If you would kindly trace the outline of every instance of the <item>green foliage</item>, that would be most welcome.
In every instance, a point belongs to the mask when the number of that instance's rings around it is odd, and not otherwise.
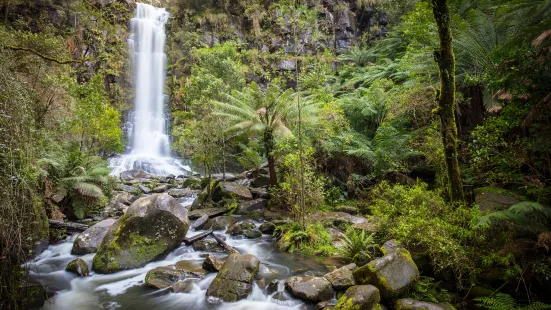
[[[479,218],[478,226],[487,227],[493,224],[506,223],[513,224],[514,228],[521,231],[526,231],[537,234],[548,230],[549,228],[548,222],[551,217],[551,208],[540,204],[536,202],[524,201],[511,206],[508,210],[492,212]]]
[[[363,230],[352,229],[348,229],[342,240],[343,244],[341,247],[337,248],[337,252],[343,256],[351,259],[357,254],[363,251],[366,253],[373,252],[378,246],[375,242],[373,233],[370,234]],[[375,255],[370,255],[372,259]]]
[[[493,296],[489,297],[485,297],[474,299],[479,302],[477,305],[485,309],[494,310],[538,310],[551,309],[551,304],[547,304],[539,302],[532,302],[527,305],[522,305],[510,295],[503,293],[498,293]]]
[[[307,225],[305,230],[303,230],[302,225],[297,222],[291,222],[291,223],[278,227],[276,232],[282,236],[279,237],[290,243],[289,252],[293,252],[296,250],[307,254],[327,256],[333,254],[335,250],[331,243],[331,236],[322,224],[318,223]]]
[[[448,291],[441,286],[440,282],[438,282],[433,278],[421,276],[419,280],[414,283],[412,287],[408,292],[408,297],[413,299],[418,300],[435,303],[447,303],[451,302],[451,296]]]

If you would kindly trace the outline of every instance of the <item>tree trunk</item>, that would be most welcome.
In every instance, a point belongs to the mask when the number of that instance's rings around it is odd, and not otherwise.
[[[264,133],[264,140],[266,156],[268,160],[268,166],[270,177],[270,182],[271,186],[276,186],[277,184],[277,179],[275,165],[275,159],[272,154],[272,152],[274,149],[274,141],[273,132],[270,130],[266,130]]]
[[[457,130],[455,118],[455,59],[452,46],[452,37],[450,25],[450,17],[449,8],[446,0],[431,0],[434,15],[437,25],[440,41],[440,50],[435,52],[435,59],[438,64],[440,71],[441,87],[438,98],[438,111],[441,121],[442,136],[448,180],[448,189],[450,197],[453,202],[459,202],[464,201],[464,196],[462,186],[462,182],[458,163],[457,144]]]

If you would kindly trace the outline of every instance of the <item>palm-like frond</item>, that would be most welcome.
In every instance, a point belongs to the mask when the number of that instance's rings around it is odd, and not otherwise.
[[[544,231],[548,228],[547,222],[551,217],[551,208],[536,202],[526,201],[515,204],[506,210],[493,212],[481,217],[477,225],[481,227],[486,227],[494,223],[505,222],[514,224],[517,229],[536,233]]]
[[[498,293],[493,296],[489,297],[483,297],[474,299],[478,302],[478,306],[491,310],[542,310],[551,309],[551,305],[539,302],[533,302],[527,305],[523,305],[519,303],[511,296],[507,294],[503,293]]]
[[[99,199],[103,197],[104,197],[103,191],[100,187],[96,185],[91,183],[79,182],[74,185],[75,189],[81,196],[94,199]]]

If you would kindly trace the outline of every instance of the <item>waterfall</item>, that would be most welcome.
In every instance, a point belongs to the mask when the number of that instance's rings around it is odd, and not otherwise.
[[[190,168],[182,165],[180,161],[171,157],[167,117],[165,113],[165,96],[164,91],[166,70],[165,66],[166,56],[164,52],[166,36],[164,27],[169,17],[169,13],[163,8],[159,8],[143,3],[136,3],[135,15],[131,20],[131,34],[128,40],[133,71],[134,93],[134,108],[129,117],[129,121],[126,127],[130,144],[125,155],[112,159],[110,165],[113,169],[111,174],[116,176],[125,170],[138,169],[156,175],[181,174]]]

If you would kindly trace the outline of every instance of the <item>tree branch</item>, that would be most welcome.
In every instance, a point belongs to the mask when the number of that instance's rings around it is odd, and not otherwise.
[[[37,51],[30,48],[24,47],[20,47],[8,45],[0,45],[0,47],[8,49],[15,51],[22,51],[29,52],[45,60],[54,62],[59,64],[63,64],[82,63],[89,60],[88,59],[88,58],[78,60],[74,59],[66,60],[61,60],[51,57],[44,55]]]

